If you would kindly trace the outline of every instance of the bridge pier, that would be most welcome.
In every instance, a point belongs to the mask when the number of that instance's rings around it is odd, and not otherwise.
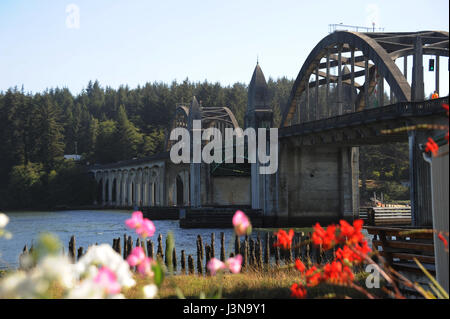
[[[359,206],[359,190],[357,186],[358,176],[358,150],[351,147],[332,146],[328,145],[302,146],[296,145],[295,140],[286,139],[280,139],[280,164],[278,178],[278,211],[275,218],[277,224],[284,224],[304,226],[310,226],[317,222],[323,224],[337,222],[341,219],[352,220],[358,216]]]
[[[410,181],[411,218],[413,226],[432,226],[432,204],[431,181],[431,173],[430,168],[423,158],[422,152],[419,148],[419,145],[426,143],[428,136],[431,136],[429,132],[425,131],[411,131],[408,133],[409,147]]]

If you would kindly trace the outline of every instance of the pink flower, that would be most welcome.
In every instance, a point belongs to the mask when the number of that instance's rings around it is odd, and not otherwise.
[[[226,265],[223,262],[216,258],[211,258],[207,265],[207,268],[212,276],[214,276],[218,270],[219,271],[221,269],[226,269]]]
[[[232,273],[239,273],[241,269],[242,260],[242,256],[239,254],[235,257],[229,258],[225,263],[226,265]]]
[[[142,237],[144,238],[153,236],[153,235],[155,231],[156,230],[154,225],[153,222],[146,218],[143,218],[143,215],[141,211],[136,211],[132,213],[132,217],[131,218],[126,220],[125,223],[129,228],[136,229],[136,233]]]
[[[131,218],[126,220],[125,223],[129,228],[133,228],[132,229],[141,227],[141,226],[143,222],[143,213],[140,211],[136,211],[132,213],[132,217]]]
[[[117,281],[117,279],[115,273],[108,268],[104,266],[99,269],[99,270],[93,281],[106,289],[107,294],[116,294],[120,292],[121,288],[120,284]]]
[[[129,265],[133,267],[139,265],[146,257],[144,251],[142,247],[138,246],[133,249],[131,253],[127,258],[127,261]]]
[[[136,231],[137,234],[144,238],[153,236],[156,230],[153,222],[148,219],[144,219],[142,224],[141,227],[137,228]]]
[[[240,236],[248,234],[251,232],[251,224],[249,219],[248,218],[242,211],[238,210],[234,215],[232,221],[234,228],[235,231],[238,236]]]
[[[131,253],[127,258],[127,260],[128,264],[132,267],[137,266],[137,269],[139,273],[143,275],[147,275],[151,276],[153,274],[151,270],[152,259],[148,257],[146,257],[145,253],[142,247],[138,246],[133,249]]]

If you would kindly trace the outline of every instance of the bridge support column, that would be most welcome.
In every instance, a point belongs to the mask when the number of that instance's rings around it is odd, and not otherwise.
[[[141,208],[142,204],[142,170],[138,170],[136,174],[135,183],[135,199],[134,204]]]
[[[108,200],[107,204],[110,205],[112,205],[113,182],[114,178],[113,173],[109,172],[108,173]]]
[[[429,132],[417,131],[411,131],[408,133],[409,143],[410,182],[411,213],[413,226],[432,226],[432,212],[431,175],[430,168],[423,158],[422,152],[419,148],[420,144],[426,143]]]
[[[116,198],[115,203],[114,203],[116,207],[121,205],[121,174],[120,172],[116,174]]]
[[[105,173],[102,179],[102,205],[104,206],[106,202],[106,183],[107,177]]]
[[[133,181],[130,174],[127,184],[127,200],[128,198],[127,206],[133,206]]]
[[[291,226],[295,225],[302,226],[310,226],[318,222],[322,224],[335,223],[343,218],[350,221],[357,216],[359,192],[357,185],[358,177],[358,153],[350,147],[342,147],[325,145],[321,146],[304,146],[296,145],[295,140],[286,139],[280,139],[280,164],[278,178],[278,211],[276,215],[275,222],[281,225]]]
[[[200,207],[201,205],[201,163],[192,163],[190,166],[190,198],[191,206],[196,207]]]

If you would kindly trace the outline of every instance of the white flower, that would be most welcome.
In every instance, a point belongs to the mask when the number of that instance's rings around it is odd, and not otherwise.
[[[117,278],[117,282],[123,287],[131,287],[135,285],[135,281],[129,267],[128,263],[123,259],[121,255],[114,251],[110,245],[106,244],[102,244],[102,245],[90,247],[87,252],[75,265],[75,274],[79,279],[88,278],[94,278],[97,274],[99,267],[104,266],[108,267],[112,271],[114,272]]]
[[[123,299],[125,298],[123,294],[106,294],[104,287],[94,282],[90,279],[86,279],[79,284],[77,286],[70,290],[69,294],[67,295],[67,299],[105,299],[103,298],[112,299]]]
[[[82,282],[78,285],[72,289],[70,291],[67,297],[69,299],[102,299],[104,296],[104,290],[101,286],[96,284],[92,281],[88,279]]]
[[[48,256],[39,263],[38,268],[42,271],[43,275],[47,280],[52,281],[57,281],[65,288],[70,288],[74,286],[75,282],[74,265],[70,263],[69,259],[65,256]]]
[[[8,223],[9,221],[9,217],[3,213],[0,212],[0,229],[5,227]]]
[[[0,283],[0,298],[19,298],[24,299],[37,298],[41,298],[45,292],[48,290],[49,284],[43,277],[42,272],[38,269],[28,274],[22,271],[18,271],[4,278]]]
[[[144,298],[149,299],[153,299],[156,295],[158,291],[157,286],[153,284],[151,284],[143,287]]]

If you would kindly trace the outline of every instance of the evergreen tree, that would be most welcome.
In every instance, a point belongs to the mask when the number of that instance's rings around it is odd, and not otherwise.
[[[64,146],[63,126],[58,122],[59,110],[54,105],[47,94],[43,95],[38,94],[35,98],[36,108],[36,113],[37,131],[39,135],[39,139],[37,141],[37,153],[47,172],[54,168],[57,159],[62,157],[64,154]]]
[[[115,141],[118,159],[120,160],[137,157],[139,154],[139,147],[143,142],[143,136],[133,124],[133,123],[128,120],[127,114],[123,105],[120,105],[118,113],[117,124],[115,132]]]

